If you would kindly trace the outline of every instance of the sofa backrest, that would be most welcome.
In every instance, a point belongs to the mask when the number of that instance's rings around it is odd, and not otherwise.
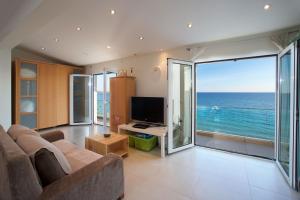
[[[24,152],[13,140],[4,130],[0,124],[0,187],[0,199],[14,200],[15,199],[21,200],[30,199],[37,199],[42,192],[42,188],[40,184],[37,176],[29,157]]]

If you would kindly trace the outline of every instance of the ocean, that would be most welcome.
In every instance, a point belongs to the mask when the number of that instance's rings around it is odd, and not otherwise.
[[[208,92],[210,93],[198,92],[197,95],[196,120],[196,128],[199,130],[229,134],[251,137],[272,140],[274,140],[275,130],[275,93],[216,93]],[[103,116],[103,93],[98,91],[98,109],[97,107],[98,116]],[[107,107],[108,114],[111,107],[108,102]],[[107,93],[108,100],[111,93]]]
[[[196,120],[196,128],[199,130],[244,136],[265,139],[274,140],[275,130],[275,93],[212,93],[198,92],[197,95]]]
[[[104,93],[102,92],[97,92],[97,116],[102,117],[103,117],[104,113],[102,112],[104,112],[103,103],[104,97]],[[108,117],[111,117],[109,116],[110,110],[110,94],[108,91],[106,94],[107,102],[106,106],[106,110],[108,114],[107,118]]]

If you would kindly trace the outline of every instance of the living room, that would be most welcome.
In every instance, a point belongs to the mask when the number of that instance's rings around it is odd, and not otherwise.
[[[298,91],[300,28],[299,2],[295,0],[282,1],[278,0],[262,1],[184,1],[90,0],[86,1],[74,0],[31,0],[21,1],[14,0],[1,2],[0,11],[0,88],[1,92],[0,137],[0,199],[201,199],[205,200],[230,199],[300,199],[300,152]]]

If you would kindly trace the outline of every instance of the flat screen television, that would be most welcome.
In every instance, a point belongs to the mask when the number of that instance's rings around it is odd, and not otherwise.
[[[131,116],[132,120],[140,121],[145,122],[151,123],[164,124],[164,98],[160,97],[132,97],[131,102]]]

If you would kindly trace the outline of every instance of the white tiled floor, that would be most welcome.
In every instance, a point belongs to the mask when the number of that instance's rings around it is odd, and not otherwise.
[[[124,159],[125,181],[125,199],[128,200],[170,200],[189,200],[193,199],[206,200],[300,200],[300,194],[290,189],[286,182],[280,173],[274,161],[261,159],[209,149],[199,147],[195,147],[190,149],[170,155],[163,159],[159,157],[159,149],[156,149],[149,153],[147,153],[131,149],[128,157]],[[103,128],[95,126],[81,126],[77,127],[66,127],[56,128],[64,131],[67,139],[83,147],[84,143],[84,137],[95,132],[104,132]]]

